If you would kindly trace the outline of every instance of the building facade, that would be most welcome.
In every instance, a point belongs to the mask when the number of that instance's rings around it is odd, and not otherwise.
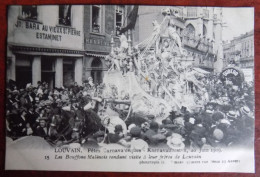
[[[28,83],[32,83],[32,85],[36,86],[38,81],[47,82],[51,88],[56,87],[68,86],[72,83],[77,82],[80,86],[82,83],[83,67],[82,67],[84,52],[83,13],[83,6],[73,5],[50,5],[38,6],[32,5],[24,6],[8,6],[8,28],[7,51],[7,80],[11,79],[16,81],[19,87],[23,87]]]
[[[111,45],[114,45],[115,47],[119,46],[119,32],[120,28],[125,26],[127,23],[127,17],[128,13],[133,6],[119,5],[84,5],[84,48],[85,52],[83,64],[84,71],[83,74],[83,79],[84,81],[91,77],[92,77],[95,83],[101,83],[105,73],[108,69],[105,62],[104,58],[111,52]],[[112,36],[114,40],[114,44],[111,43]]]
[[[8,10],[8,40],[7,63],[7,80],[11,79],[17,82],[20,87],[25,86],[26,83],[32,83],[35,87],[38,81],[47,82],[52,87],[69,86],[75,82],[80,85],[90,77],[93,77],[95,83],[101,83],[105,72],[109,69],[106,66],[104,58],[111,52],[111,39],[113,36],[114,42],[113,46],[116,47],[120,45],[119,40],[119,30],[127,24],[127,18],[128,12],[134,7],[123,5],[51,5],[37,6],[31,5],[29,6],[10,6]]]
[[[142,41],[143,41],[151,35],[153,31],[153,27],[152,22],[154,20],[161,22],[163,18],[162,9],[170,8],[171,14],[176,17],[173,18],[174,26],[182,41],[182,45],[187,52],[187,56],[182,60],[193,60],[194,66],[201,68],[208,71],[213,71],[220,72],[222,69],[223,52],[222,51],[222,8],[200,7],[177,7],[161,6],[160,8],[157,6],[145,6],[140,9],[135,30],[133,32],[134,43],[137,44]]]
[[[229,62],[236,62],[242,69],[249,68],[253,69],[254,67],[254,32],[253,30],[251,31],[246,33],[234,38],[234,39],[229,42],[227,42],[223,45],[224,51],[223,49],[224,54],[225,66],[229,66],[227,65],[231,63]]]
[[[21,6],[8,6],[8,14],[7,69],[7,80],[11,79],[16,81],[18,86],[22,87],[31,82],[35,87],[38,81],[47,82],[51,88],[55,87],[68,86],[76,82],[80,85],[90,77],[93,77],[95,83],[101,83],[105,73],[108,69],[104,59],[110,52],[112,47],[116,47],[120,45],[119,40],[119,29],[126,26],[128,22],[127,18],[134,6],[130,5],[50,5],[39,6],[31,5]],[[222,59],[221,53],[222,29],[222,12],[221,8],[191,7],[170,7],[171,11],[176,17],[174,20],[174,26],[182,41],[183,46],[187,52],[187,56],[183,60],[191,61],[192,60],[195,66],[210,71],[216,70],[214,64]],[[143,41],[153,33],[152,20],[162,21],[163,17],[161,10],[170,6],[143,6],[139,8],[138,16],[135,28],[132,32],[133,45]],[[111,38],[114,38],[114,44],[111,43]]]

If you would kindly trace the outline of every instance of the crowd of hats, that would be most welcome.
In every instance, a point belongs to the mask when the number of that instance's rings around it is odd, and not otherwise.
[[[38,84],[35,88],[31,83],[26,84],[25,88],[17,88],[15,81],[10,81],[7,85],[6,94],[6,125],[7,135],[15,139],[19,138],[19,137],[32,135],[45,137],[49,135],[48,134],[49,129],[55,130],[55,132],[58,128],[62,129],[64,127],[57,127],[57,124],[59,124],[63,118],[62,111],[62,107],[71,106],[72,108],[76,108],[86,104],[88,102],[88,98],[92,95],[98,96],[100,85],[96,86],[97,85],[93,86],[86,82],[81,86],[75,83],[69,87],[65,88],[64,87],[60,88],[49,89],[49,85],[45,82],[38,82]],[[76,130],[78,127],[73,125],[72,129]]]
[[[107,132],[105,128],[100,128],[95,132],[91,132],[89,136],[84,135],[85,139],[82,141],[83,136],[79,133],[80,126],[75,126],[76,122],[82,118],[78,116],[72,118],[74,123],[71,136],[72,142],[87,143],[91,143],[97,144],[101,142],[99,138],[103,138],[103,142],[109,144],[117,144],[128,147],[153,147],[170,148],[174,149],[179,148],[199,148],[222,147],[234,147],[238,146],[249,147],[253,146],[254,140],[254,89],[252,83],[244,83],[240,86],[226,85],[213,78],[209,78],[205,82],[209,96],[209,101],[198,112],[192,113],[184,107],[178,112],[172,111],[169,116],[160,123],[156,122],[156,118],[151,115],[146,115],[142,117],[134,117],[138,115],[132,115],[125,123],[127,127],[127,133],[123,133],[123,129],[121,125],[115,125],[114,132]],[[9,83],[7,88],[6,99],[6,122],[7,136],[16,139],[23,136],[36,136],[49,137],[48,130],[54,130],[61,133],[64,126],[58,130],[57,124],[63,119],[62,107],[75,104],[75,108],[84,106],[87,102],[84,98],[88,98],[91,87],[86,84],[82,86],[75,84],[68,88],[59,88],[49,89],[48,84],[39,82],[37,88],[28,83],[24,89],[18,89],[14,83]],[[47,132],[44,128],[48,128]],[[69,120],[68,124],[72,123]],[[85,123],[90,125],[90,122]],[[41,132],[39,128],[42,128]]]

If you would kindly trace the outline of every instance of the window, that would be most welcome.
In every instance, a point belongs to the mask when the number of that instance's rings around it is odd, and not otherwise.
[[[75,80],[74,81],[75,73],[74,69],[75,67],[75,61],[68,57],[69,58],[65,57],[63,59],[63,84],[66,88],[67,87],[71,86],[71,82],[72,84]]]
[[[209,10],[207,9],[203,9],[203,14],[204,18],[209,18]]]
[[[102,83],[102,63],[100,59],[101,58],[94,58],[94,59],[91,64],[91,68],[92,68],[91,72],[91,76],[93,79],[94,83],[98,84]]]
[[[246,46],[246,52],[247,50],[246,56],[249,56],[249,41],[247,41]]]
[[[206,36],[207,34],[207,29],[205,25],[203,23],[203,36]]]
[[[195,17],[196,19],[197,15],[197,7],[187,7],[187,17],[194,18]]]
[[[124,24],[124,20],[125,20],[124,18],[125,10],[124,6],[120,5],[117,5],[116,8],[116,18],[115,16],[116,22],[116,34],[118,37],[121,28]]]
[[[59,23],[60,25],[71,26],[71,5],[59,5]]]
[[[37,12],[37,6],[33,5],[24,5],[26,6],[22,6],[22,18],[26,19],[37,20],[38,13]]]
[[[102,25],[102,9],[101,5],[93,5],[92,8],[92,32],[97,33],[101,33],[102,28],[101,23]]]
[[[251,40],[251,56],[254,56],[254,42],[255,41]]]
[[[195,29],[193,25],[192,24],[188,24],[186,27],[186,29],[188,36],[193,36],[194,38],[195,34]]]

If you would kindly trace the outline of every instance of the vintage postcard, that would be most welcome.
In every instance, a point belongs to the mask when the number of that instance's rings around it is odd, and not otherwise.
[[[133,5],[9,5],[8,10],[8,25],[6,71],[6,147],[5,170],[98,171],[133,172],[230,172],[255,173],[254,151],[255,104],[254,97],[254,7],[232,7],[151,6]]]

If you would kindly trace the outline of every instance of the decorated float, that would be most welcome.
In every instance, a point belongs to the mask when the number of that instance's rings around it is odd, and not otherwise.
[[[160,122],[168,116],[171,111],[179,112],[184,109],[193,112],[203,107],[207,101],[206,91],[202,82],[197,78],[203,77],[209,73],[197,68],[193,68],[193,60],[187,60],[187,51],[182,46],[180,37],[174,27],[174,22],[172,19],[176,17],[168,8],[161,11],[164,18],[160,24],[156,21],[152,22],[154,28],[151,36],[137,45],[132,47],[130,37],[127,38],[123,33],[120,37],[120,47],[112,47],[111,53],[105,58],[109,70],[105,75],[103,81],[105,86],[103,92],[103,97],[111,103],[121,104],[119,109],[127,111],[126,118],[130,117],[132,113],[145,117],[152,115],[156,121]],[[123,107],[122,104],[128,105]],[[112,44],[114,42],[112,37]]]

